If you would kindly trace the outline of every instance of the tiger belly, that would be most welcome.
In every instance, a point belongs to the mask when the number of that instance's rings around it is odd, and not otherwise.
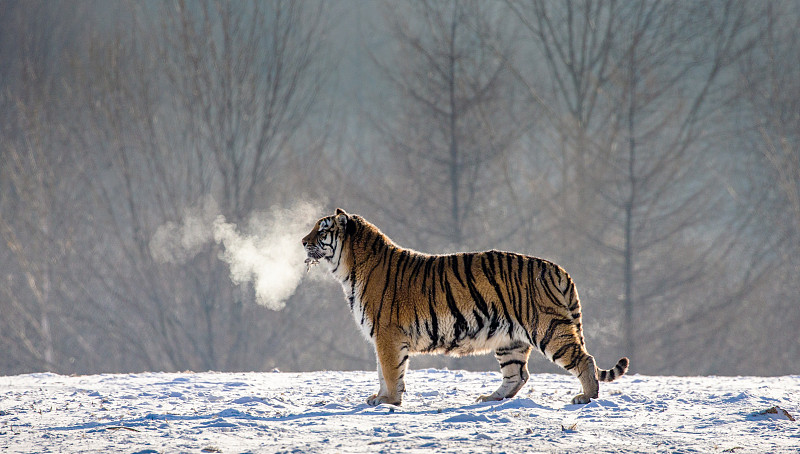
[[[487,323],[479,323],[475,320],[467,320],[467,329],[456,332],[456,320],[452,317],[438,317],[434,326],[433,320],[420,321],[419,325],[406,326],[403,330],[408,338],[409,352],[414,353],[443,354],[454,356],[459,356],[485,354],[514,342],[520,342],[525,343],[528,336],[524,329],[515,323],[513,327],[509,330],[508,322],[501,322],[491,325]]]
[[[412,354],[444,354],[454,356],[461,356],[485,354],[499,348],[505,347],[514,342],[527,343],[528,335],[520,325],[516,324],[509,330],[508,322],[498,320],[494,323],[483,322],[479,323],[474,319],[468,319],[466,330],[455,332],[456,320],[452,317],[438,317],[435,322],[431,320],[424,320],[410,326],[401,327],[401,331],[405,334],[404,342],[408,347],[408,352]],[[351,307],[351,312],[355,322],[363,336],[373,344],[375,340],[372,321],[369,315],[365,313],[358,289],[352,289],[348,285],[343,285],[346,298],[353,303]]]

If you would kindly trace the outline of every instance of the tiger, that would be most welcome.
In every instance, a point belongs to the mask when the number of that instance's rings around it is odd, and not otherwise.
[[[587,353],[582,328],[581,308],[575,284],[567,272],[555,263],[536,257],[494,250],[437,255],[427,254],[401,247],[361,216],[349,214],[339,207],[334,214],[318,219],[309,234],[302,239],[308,268],[322,262],[341,284],[352,315],[364,336],[372,343],[376,354],[379,391],[366,399],[369,405],[389,404],[401,406],[410,356],[420,354],[446,354],[456,356],[493,353],[500,366],[503,381],[493,393],[477,397],[477,402],[498,401],[514,397],[529,378],[527,363],[532,349],[536,348],[550,360],[578,378],[583,391],[572,399],[572,404],[585,404],[598,397],[599,381],[610,382],[627,373],[629,359],[623,356],[611,370],[598,369],[592,356]]]

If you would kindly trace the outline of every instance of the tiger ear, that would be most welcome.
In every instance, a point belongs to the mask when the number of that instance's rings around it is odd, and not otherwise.
[[[344,212],[344,210],[337,208],[335,217],[335,221],[339,227],[345,230],[346,226],[348,222],[348,216],[346,212]]]
[[[356,224],[344,210],[337,208],[336,213],[336,222],[339,227],[344,231],[346,235],[352,235],[356,230]]]

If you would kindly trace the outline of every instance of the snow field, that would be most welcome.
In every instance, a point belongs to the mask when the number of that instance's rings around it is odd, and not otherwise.
[[[0,377],[0,452],[67,452],[184,453],[305,452],[387,453],[470,452],[607,452],[800,453],[800,421],[791,421],[800,414],[800,376],[770,377],[697,377],[627,376],[611,384],[601,384],[600,398],[586,405],[570,405],[570,400],[579,390],[579,382],[569,375],[534,374],[516,398],[500,402],[472,403],[478,395],[492,392],[501,382],[500,372],[468,372],[430,369],[408,371],[403,407],[366,405],[364,400],[378,388],[376,372],[244,373],[149,373],[120,375],[66,376],[43,374]]]

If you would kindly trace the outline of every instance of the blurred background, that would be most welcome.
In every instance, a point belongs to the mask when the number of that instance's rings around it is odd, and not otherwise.
[[[307,224],[339,207],[363,215],[401,245],[432,253],[498,248],[552,259],[570,272],[582,297],[587,345],[601,367],[611,367],[623,354],[631,357],[634,374],[800,374],[800,1],[386,1],[138,2],[2,0],[0,12],[0,375],[46,370],[64,374],[149,371],[374,369],[374,353],[357,331],[339,285],[328,279],[305,279],[280,312],[257,305],[252,285],[232,284],[218,244],[207,243],[182,261],[160,261],[151,246],[159,226],[180,222],[189,210],[211,199],[229,222],[244,223],[255,214],[307,201],[323,208]],[[412,366],[497,370],[496,360],[491,355],[471,358],[414,357]],[[559,370],[534,353],[531,372]]]

